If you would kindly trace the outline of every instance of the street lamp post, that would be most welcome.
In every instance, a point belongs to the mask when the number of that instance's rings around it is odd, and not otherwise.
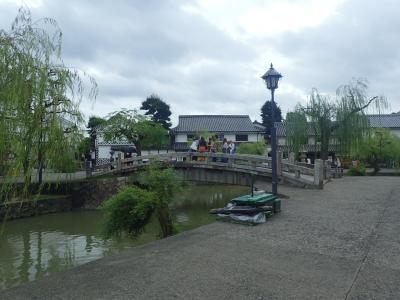
[[[278,89],[278,83],[282,75],[274,69],[272,63],[271,64],[270,68],[261,78],[265,81],[267,88],[271,90],[271,103],[272,101],[271,110],[271,117],[272,121],[271,132],[271,137],[272,171],[272,192],[275,196],[278,193],[277,188],[278,183],[277,168],[277,142],[276,129],[274,125],[275,121],[275,113],[274,92],[277,87]]]

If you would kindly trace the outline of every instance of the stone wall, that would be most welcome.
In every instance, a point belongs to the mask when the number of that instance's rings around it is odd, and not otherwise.
[[[103,202],[116,193],[119,189],[133,181],[128,177],[113,177],[115,178],[98,179],[72,183],[65,190],[69,195],[62,197],[59,195],[55,195],[53,199],[49,195],[49,199],[35,201],[29,200],[18,202],[13,202],[6,204],[0,204],[0,220],[6,219],[13,219],[66,211],[70,211],[76,209],[97,209]]]
[[[72,201],[72,205],[74,208],[87,209],[97,209],[102,203],[113,195],[117,193],[119,189],[128,184],[132,182],[129,177],[116,177],[112,178],[109,178],[94,180],[87,181],[78,186],[74,187],[74,190],[71,196]]]
[[[70,196],[58,197],[54,199],[37,200],[39,201],[28,200],[20,202],[13,202],[6,204],[0,204],[0,220],[7,219],[13,219],[27,217],[58,212],[69,211],[72,209],[72,202]]]

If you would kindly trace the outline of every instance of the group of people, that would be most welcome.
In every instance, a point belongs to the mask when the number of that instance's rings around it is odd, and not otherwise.
[[[210,137],[207,143],[204,137],[200,137],[199,139],[194,139],[190,147],[189,152],[197,152],[201,153],[208,152],[214,153],[218,152],[217,145],[215,139],[215,137]],[[236,148],[234,143],[231,141],[229,141],[225,137],[222,144],[222,153],[233,154],[236,152]],[[195,160],[205,160],[205,158],[203,157],[197,157],[193,156],[192,159]],[[213,157],[213,161],[217,161],[215,157]]]

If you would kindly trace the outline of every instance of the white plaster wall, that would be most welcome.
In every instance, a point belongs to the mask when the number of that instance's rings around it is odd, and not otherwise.
[[[400,137],[400,129],[391,129],[390,132],[395,135],[399,137]]]
[[[278,145],[286,145],[286,138],[284,137],[278,137]]]
[[[99,133],[96,135],[96,142],[99,143],[103,143],[104,141],[103,135]]]
[[[111,146],[98,146],[98,158],[110,158],[110,156]]]
[[[177,134],[175,137],[175,142],[187,142],[187,134]]]
[[[224,134],[224,138],[228,139],[227,140],[227,141],[231,140],[232,141],[236,141],[235,136],[235,134]]]
[[[251,142],[257,142],[258,140],[258,135],[256,134],[248,134],[248,141]]]

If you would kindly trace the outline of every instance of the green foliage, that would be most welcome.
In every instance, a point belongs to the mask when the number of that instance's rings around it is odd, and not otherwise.
[[[364,164],[359,164],[356,166],[352,166],[350,167],[348,173],[347,171],[347,175],[352,176],[365,176],[366,174],[366,169]]]
[[[288,112],[286,116],[285,128],[286,132],[286,138],[287,144],[289,148],[289,151],[295,153],[295,158],[297,161],[299,157],[299,153],[304,145],[308,143],[308,127],[307,120],[304,114],[297,112]]]
[[[92,115],[89,119],[87,126],[87,127],[89,130],[89,134],[91,142],[90,145],[90,149],[93,150],[95,149],[96,132],[99,128],[101,125],[105,125],[106,121],[104,118],[93,116]]]
[[[266,134],[270,134],[271,127],[273,126],[272,121],[272,108],[274,104],[275,113],[274,122],[281,122],[282,120],[282,115],[280,107],[274,102],[267,100],[264,104],[261,109],[261,113],[262,123],[266,128]]]
[[[154,213],[160,225],[160,237],[168,237],[176,232],[173,222],[173,219],[169,208],[169,204],[173,198],[181,189],[181,181],[173,169],[161,169],[159,165],[152,164],[149,169],[142,173],[140,177],[141,184],[146,187],[146,190],[138,187],[129,187],[122,190],[104,203],[103,209],[106,213],[106,221],[104,226],[105,236],[118,235],[124,232],[133,237],[139,236],[143,231]]]
[[[153,162],[148,169],[141,174],[140,179],[141,184],[147,186],[150,191],[155,192],[161,201],[166,203],[170,203],[175,195],[181,190],[182,184],[182,179],[178,175],[174,169],[170,168],[161,169],[159,164]]]
[[[207,143],[208,141],[208,139],[216,136],[216,134],[208,131],[207,129],[200,129],[197,133],[197,135],[199,138],[202,137],[206,140]]]
[[[264,155],[266,151],[266,146],[264,142],[256,142],[254,143],[241,143],[237,148],[237,153],[240,154],[245,154],[260,155]]]
[[[400,138],[396,136],[391,134],[388,130],[384,129],[380,129],[374,131],[363,139],[354,155],[357,158],[367,163],[374,168],[374,173],[379,172],[380,164],[387,163],[390,161],[396,162],[400,160]]]
[[[140,179],[142,184],[148,187],[148,189],[156,194],[159,200],[156,207],[156,215],[161,229],[160,236],[165,237],[173,235],[176,231],[173,221],[172,215],[169,208],[169,204],[173,199],[173,197],[182,189],[182,181],[177,174],[176,171],[170,168],[162,169],[160,167],[157,163],[153,163],[145,172],[141,174]]]
[[[109,199],[103,204],[102,209],[105,213],[104,233],[106,237],[114,236],[118,236],[125,232],[130,236],[134,238],[138,237],[144,230],[156,208],[156,204],[158,199],[155,193],[136,187],[126,187],[120,191]]]
[[[23,172],[25,179],[25,192],[30,183],[33,168],[38,169],[40,184],[42,177],[43,167],[54,168],[62,163],[63,167],[74,164],[76,146],[79,141],[79,125],[84,121],[79,110],[79,105],[84,93],[85,85],[77,70],[65,67],[61,57],[61,41],[62,33],[55,20],[46,18],[33,23],[29,10],[21,8],[9,32],[0,30],[0,133],[1,137],[0,150],[0,158],[6,162],[3,166],[3,172],[11,176]],[[87,97],[95,99],[97,92],[97,86],[93,78],[87,77],[90,82],[91,88]],[[7,189],[2,184],[3,192]]]
[[[144,102],[142,102],[141,110],[146,110],[145,115],[150,115],[152,120],[153,121],[162,125],[164,129],[169,130],[170,126],[171,128],[170,115],[171,115],[170,106],[163,101],[160,97],[154,94],[153,94],[147,98]]]
[[[329,143],[336,143],[339,147],[341,155],[348,154],[359,146],[361,139],[368,133],[369,129],[365,113],[367,108],[374,104],[376,109],[380,110],[387,107],[387,103],[385,98],[381,96],[367,97],[367,90],[368,86],[366,80],[355,80],[338,88],[335,99],[321,94],[315,89],[312,90],[307,105],[297,105],[295,112],[302,115],[308,121],[309,125],[312,130],[315,137],[315,142],[320,144],[321,157],[326,160],[328,156]],[[294,127],[304,123],[304,120],[299,120],[294,122]]]
[[[161,125],[150,120],[145,116],[138,114],[136,110],[131,110],[124,109],[112,113],[108,116],[108,120],[105,124],[105,130],[104,135],[105,139],[109,141],[124,140],[135,145],[137,149],[138,155],[141,155],[141,150],[154,147],[159,149],[160,148],[168,143],[168,139],[167,132]]]
[[[80,159],[82,158],[82,154],[86,159],[86,157],[90,157],[91,145],[92,142],[90,137],[84,137],[86,138],[82,138],[82,139],[78,145],[77,149],[77,153],[78,159]]]

